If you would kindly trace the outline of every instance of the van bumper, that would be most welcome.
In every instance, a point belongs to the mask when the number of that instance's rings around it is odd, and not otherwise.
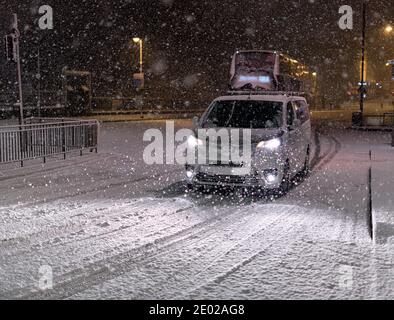
[[[187,174],[187,182],[192,185],[211,186],[247,187],[257,187],[265,189],[278,189],[281,185],[283,177],[283,167],[273,167],[262,169],[253,168],[247,172],[240,172],[233,168],[217,166],[186,166]]]

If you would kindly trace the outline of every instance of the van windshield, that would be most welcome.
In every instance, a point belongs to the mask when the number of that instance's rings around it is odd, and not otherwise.
[[[203,125],[204,128],[218,127],[227,128],[227,127],[234,128],[240,128],[263,129],[278,128],[282,126],[283,115],[282,114],[282,110],[283,102],[264,101],[252,101],[248,100],[242,101],[223,100],[214,102],[214,103],[204,120]]]

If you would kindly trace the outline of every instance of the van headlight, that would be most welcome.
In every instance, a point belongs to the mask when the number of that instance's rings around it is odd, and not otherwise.
[[[274,150],[278,149],[281,145],[282,143],[280,138],[276,138],[274,139],[260,142],[257,146],[257,149],[265,149],[273,151]]]
[[[191,137],[190,135],[187,141],[188,146],[191,147],[195,147],[203,145],[203,141],[202,140],[195,137],[196,136],[191,135]]]

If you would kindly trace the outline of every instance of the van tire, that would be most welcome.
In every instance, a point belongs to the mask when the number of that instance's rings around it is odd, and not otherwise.
[[[284,172],[281,184],[279,189],[279,193],[282,195],[284,195],[290,190],[291,186],[291,176],[289,162],[287,161],[285,165]]]
[[[305,177],[309,175],[310,171],[310,147],[308,146],[307,152],[305,160],[304,166],[301,172],[302,176]]]

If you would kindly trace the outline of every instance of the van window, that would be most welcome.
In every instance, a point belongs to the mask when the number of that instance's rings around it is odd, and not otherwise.
[[[292,125],[293,125],[294,120],[295,116],[293,108],[292,102],[288,102],[287,107],[287,125],[291,126]]]
[[[306,122],[310,119],[309,108],[306,102],[302,100],[297,100],[299,101],[295,101],[295,105],[297,117],[301,122],[301,123],[305,123]]]

